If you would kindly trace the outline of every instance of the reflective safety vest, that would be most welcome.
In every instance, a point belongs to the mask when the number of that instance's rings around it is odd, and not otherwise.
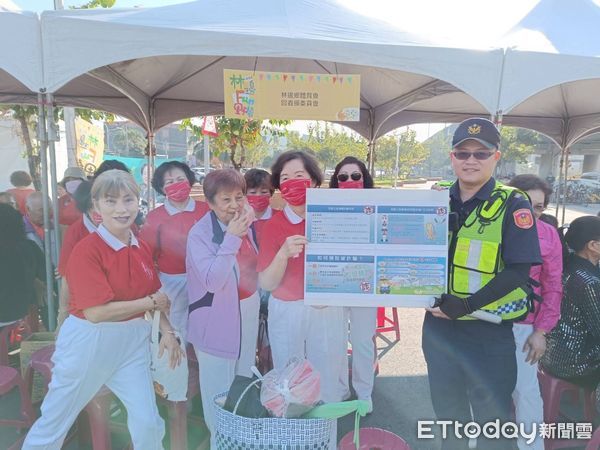
[[[507,205],[514,196],[522,193],[514,188],[496,182],[494,189],[487,200],[479,204],[471,213],[457,233],[451,233],[451,261],[449,261],[449,292],[454,295],[463,298],[471,295],[478,291],[497,275],[505,267],[501,256],[502,230]],[[526,292],[520,287],[505,296],[481,308],[485,311],[500,315],[504,321],[515,321],[523,318],[529,313],[529,303]],[[474,320],[468,316],[463,316],[462,320]]]

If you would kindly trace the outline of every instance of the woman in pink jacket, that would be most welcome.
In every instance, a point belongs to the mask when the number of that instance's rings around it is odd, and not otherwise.
[[[529,314],[525,320],[513,325],[517,355],[517,381],[513,396],[517,423],[525,423],[528,428],[534,423],[539,424],[543,422],[543,405],[537,377],[537,364],[546,351],[546,336],[556,325],[560,317],[560,304],[562,296],[562,245],[556,229],[542,220],[538,220],[547,206],[552,190],[544,180],[532,174],[515,176],[508,184],[525,192],[529,196],[534,212],[543,264],[531,267],[530,277],[541,285],[534,290],[536,294],[541,297],[542,302],[534,302],[534,311]],[[535,441],[528,445],[523,438],[519,438],[518,443],[519,450],[529,449],[536,450],[544,450],[543,440],[538,437]]]

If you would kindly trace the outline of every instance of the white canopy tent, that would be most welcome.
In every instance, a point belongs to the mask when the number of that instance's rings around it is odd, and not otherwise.
[[[30,12],[23,12],[10,10],[0,5],[0,42],[4,43],[0,47],[0,103],[36,103],[37,94],[43,85],[41,31],[38,15]]]
[[[47,237],[51,234],[50,209],[47,198],[49,192],[46,129],[46,111],[43,105],[44,96],[40,92],[43,85],[43,68],[41,29],[38,15],[34,13],[17,11],[12,3],[0,3],[0,40],[3,44],[0,48],[0,103],[13,103],[38,104],[39,136],[44,137],[39,140],[42,171],[42,184],[44,219],[44,226]],[[46,297],[49,308],[49,322],[53,327],[54,321],[54,300],[53,286],[54,280],[53,269],[51,260],[50,239],[45,239],[46,291]],[[56,169],[54,164],[55,160],[51,154],[51,171],[52,184],[56,185]],[[58,250],[59,240],[55,237],[55,241]],[[54,198],[55,211],[57,202]],[[59,228],[55,224],[54,231]]]
[[[397,112],[418,101],[423,101],[427,111],[490,115],[495,110],[503,56],[502,50],[483,51],[441,47],[414,34],[407,33],[383,22],[367,18],[332,0],[260,0],[249,2],[230,0],[206,0],[151,9],[67,11],[49,11],[42,14],[44,48],[45,86],[58,103],[86,106],[111,111],[127,117],[142,125],[149,133],[175,120],[190,116],[223,113],[223,68],[308,73],[353,73],[361,75],[361,122],[346,124],[372,142],[378,137],[399,126]]]

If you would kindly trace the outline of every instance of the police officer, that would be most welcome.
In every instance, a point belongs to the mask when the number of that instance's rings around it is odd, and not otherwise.
[[[512,322],[525,316],[529,310],[527,295],[530,266],[541,262],[537,233],[530,205],[525,195],[516,189],[504,186],[491,177],[501,155],[499,150],[500,134],[494,124],[486,119],[472,118],[461,123],[455,132],[452,143],[451,162],[458,180],[450,186],[450,208],[452,216],[448,266],[449,270],[448,290],[426,314],[423,327],[423,350],[427,364],[432,403],[438,420],[451,420],[464,424],[474,421],[481,425],[499,419],[501,424],[511,420],[511,397],[516,381],[515,343],[512,331]],[[479,449],[516,450],[516,439],[487,438],[482,434],[477,440]],[[442,450],[468,449],[469,440],[460,429],[461,439],[455,435],[453,427],[443,442]],[[480,309],[502,319],[501,323],[474,319],[470,314]]]

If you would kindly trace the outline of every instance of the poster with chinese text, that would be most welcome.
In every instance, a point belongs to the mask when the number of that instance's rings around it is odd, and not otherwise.
[[[256,120],[267,119],[327,120],[332,121],[358,121],[360,113],[360,76],[347,74],[318,74],[247,71],[224,69],[224,91],[225,117],[232,118]]]
[[[361,306],[369,307],[384,306],[431,306],[434,297],[446,292],[448,243],[448,191],[426,190],[355,189],[310,189],[307,194],[306,235],[309,242],[305,254],[305,302],[310,305]]]

